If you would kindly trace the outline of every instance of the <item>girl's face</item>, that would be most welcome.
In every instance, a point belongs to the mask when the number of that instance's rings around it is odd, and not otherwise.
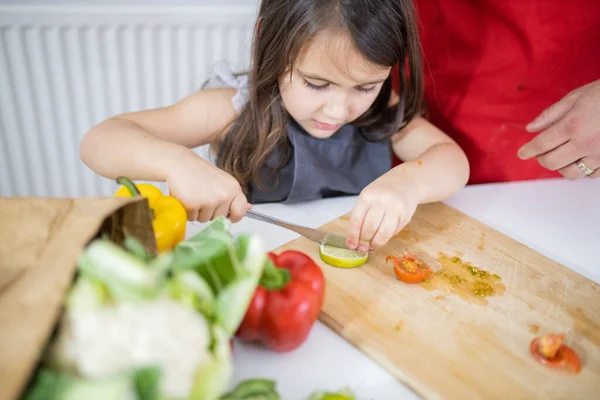
[[[303,51],[294,66],[294,70],[286,73],[279,78],[279,86],[284,106],[291,117],[311,135],[318,138],[326,138],[332,136],[342,125],[352,122],[368,110],[378,95],[384,82],[390,74],[391,68],[374,64],[364,58],[355,48],[350,38],[344,34],[331,34],[326,33],[318,35]]]

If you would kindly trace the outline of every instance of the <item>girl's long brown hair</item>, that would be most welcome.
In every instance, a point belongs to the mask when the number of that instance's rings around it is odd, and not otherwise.
[[[278,84],[279,77],[290,70],[304,46],[318,33],[326,29],[344,29],[351,37],[356,47],[367,59],[376,64],[390,67],[400,63],[400,102],[392,107],[388,106],[392,88],[392,76],[388,77],[372,106],[352,124],[362,127],[363,135],[367,140],[378,141],[387,140],[421,111],[423,96],[422,60],[416,22],[416,14],[411,0],[262,0],[255,29],[252,51],[252,64],[248,75],[249,87],[249,100],[234,123],[218,151],[217,165],[235,177],[247,193],[251,181],[264,191],[264,176],[258,176],[272,152],[277,149],[280,156],[276,166],[271,165],[271,171],[276,175],[277,169],[288,161],[290,154],[290,145],[287,137],[286,126],[288,116],[281,99]],[[409,71],[409,83],[405,79],[405,63]]]

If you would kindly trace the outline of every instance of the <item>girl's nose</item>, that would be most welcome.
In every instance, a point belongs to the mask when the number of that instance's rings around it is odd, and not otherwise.
[[[348,107],[347,96],[343,94],[333,94],[325,105],[323,111],[326,117],[330,119],[329,123],[340,123],[345,121],[348,114]]]

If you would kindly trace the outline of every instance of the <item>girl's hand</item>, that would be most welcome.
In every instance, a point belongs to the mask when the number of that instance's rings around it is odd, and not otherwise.
[[[186,208],[188,220],[193,221],[206,222],[220,216],[228,217],[233,222],[238,222],[243,218],[249,207],[247,200],[237,180],[227,173],[209,163],[194,153],[174,161],[170,166],[166,180],[169,187],[170,194],[178,199]]]
[[[392,176],[386,174],[374,181],[362,191],[351,214],[350,221],[350,230],[347,239],[347,246],[352,249],[357,249],[361,251],[367,251],[384,245],[405,226],[409,223],[419,203],[419,198],[416,186],[404,185]]]

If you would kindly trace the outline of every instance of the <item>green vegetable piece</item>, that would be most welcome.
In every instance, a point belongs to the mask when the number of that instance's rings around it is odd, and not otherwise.
[[[254,235],[241,235],[236,242],[238,251],[236,257],[239,257],[242,272],[240,277],[233,283],[223,289],[217,296],[217,320],[230,335],[233,336],[244,317],[262,274],[267,258],[262,239]]]
[[[239,383],[239,384],[230,392],[221,397],[220,400],[280,400],[281,398],[276,389],[276,385],[275,381],[266,379],[250,379]]]
[[[345,388],[337,392],[317,392],[313,393],[309,396],[307,400],[356,400],[355,396],[349,388]]]
[[[216,300],[212,290],[205,280],[200,277],[194,270],[182,270],[175,272],[172,278],[167,285],[167,292],[170,297],[181,303],[191,307],[203,314],[208,319],[213,319],[216,311]]]
[[[229,229],[230,224],[223,223],[221,219],[216,219],[203,230],[187,240],[179,243],[172,252],[171,270],[192,269],[196,270],[209,285],[215,294],[229,283],[238,277],[239,269],[239,262],[234,255],[236,251],[233,236],[223,229]]]
[[[103,283],[92,277],[85,274],[81,274],[76,281],[69,292],[66,300],[66,304],[69,309],[74,307],[92,309],[101,307],[107,303],[110,298],[107,287]]]
[[[159,400],[158,390],[160,379],[160,369],[155,367],[137,369],[111,377],[95,380],[87,380],[75,377],[65,373],[61,373],[46,369],[40,370],[34,379],[30,388],[24,396],[24,400],[104,400],[108,399]]]
[[[233,366],[231,356],[231,350],[229,342],[230,336],[218,325],[212,325],[212,333],[213,341],[212,350],[212,358],[207,362],[198,368],[195,374],[191,395],[189,400],[217,400],[226,391],[233,372]]]
[[[142,260],[142,261],[147,262],[154,258],[145,248],[138,240],[128,235],[125,239],[123,244],[126,250],[127,250]]]
[[[153,367],[140,368],[133,371],[133,376],[135,383],[135,385],[139,400],[161,400],[160,391],[161,368],[157,366]]]
[[[118,301],[137,301],[155,298],[159,294],[160,272],[151,268],[136,256],[108,240],[104,239],[97,239],[91,243],[79,257],[79,269],[90,276],[106,285],[111,296]]]
[[[204,229],[186,241],[179,243],[173,251],[172,269],[174,272],[192,268],[210,287],[216,300],[215,322],[221,325],[230,336],[234,335],[246,312],[263,271],[266,259],[266,250],[262,240],[258,236],[249,234],[241,235],[235,240],[228,230],[232,226],[228,219],[217,218]]]

